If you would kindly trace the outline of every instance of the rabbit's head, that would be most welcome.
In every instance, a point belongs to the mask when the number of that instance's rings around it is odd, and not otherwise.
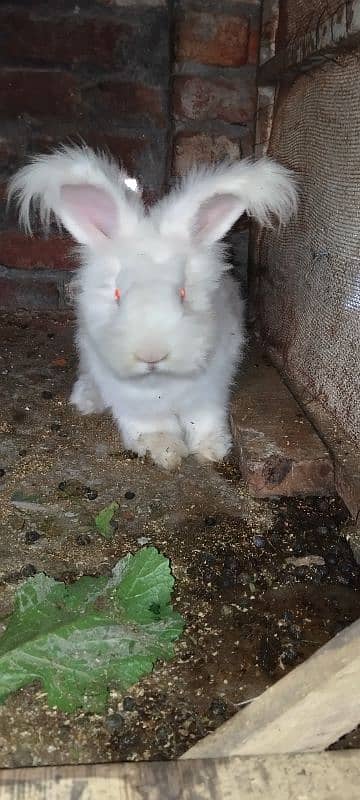
[[[290,172],[271,161],[246,162],[192,171],[183,182],[149,210],[145,209],[140,193],[133,189],[126,173],[109,158],[87,148],[65,147],[48,156],[39,156],[16,174],[10,183],[10,196],[16,195],[19,201],[21,222],[30,231],[30,207],[33,202],[38,209],[42,223],[47,227],[52,213],[79,244],[82,264],[78,305],[81,322],[97,353],[119,378],[142,377],[154,372],[184,375],[200,371],[206,363],[215,345],[219,315],[214,313],[219,282],[228,265],[221,239],[245,210],[267,225],[272,212],[283,222],[296,208],[296,190]]]

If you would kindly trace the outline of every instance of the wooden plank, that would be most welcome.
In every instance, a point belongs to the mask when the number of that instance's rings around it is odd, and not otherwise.
[[[259,60],[260,65],[269,60],[275,55],[276,47],[276,38],[279,22],[279,0],[262,0],[261,9],[261,26],[260,37]]]
[[[280,754],[322,750],[356,727],[360,721],[360,619],[340,633],[304,663],[296,668],[243,710],[236,713],[231,719],[184,754],[183,759],[228,757],[238,755]]]
[[[230,416],[235,449],[242,473],[247,482],[252,495],[258,497],[304,495],[322,495],[331,494],[334,490],[334,480],[332,460],[327,449],[304,414],[277,371],[260,357],[251,356],[248,363],[242,370],[241,379],[231,407]]]
[[[145,763],[75,767],[56,767],[0,771],[0,800],[99,800],[102,796],[106,800],[192,800],[268,800],[305,800],[312,798],[319,800],[338,800],[341,796],[349,800],[358,800],[360,780],[360,760],[356,752],[337,752],[318,755],[307,755],[258,758],[238,758],[188,762],[156,763]]]
[[[298,38],[261,65],[258,70],[258,85],[265,86],[282,81],[292,80],[298,74],[325,63],[336,57],[337,53],[355,49],[360,45],[360,0],[352,0],[352,2],[343,2],[334,14],[322,20],[315,29]]]

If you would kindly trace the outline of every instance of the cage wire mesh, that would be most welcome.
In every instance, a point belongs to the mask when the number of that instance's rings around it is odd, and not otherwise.
[[[282,89],[276,104],[268,153],[298,172],[301,177],[301,202],[298,218],[279,234],[270,232],[262,236],[259,251],[260,274],[258,284],[260,314],[264,338],[275,352],[286,373],[299,387],[303,387],[329,411],[355,443],[360,447],[360,391],[359,368],[360,314],[360,53],[337,57],[323,67],[300,76],[293,84]]]

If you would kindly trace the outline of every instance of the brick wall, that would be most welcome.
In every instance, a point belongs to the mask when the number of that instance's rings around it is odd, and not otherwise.
[[[182,174],[194,163],[206,163],[249,156],[253,154],[256,102],[256,68],[259,46],[260,0],[207,0],[175,0],[173,29],[174,33],[174,50],[172,102],[174,136],[171,174],[172,178]],[[240,279],[246,284],[248,237],[246,221],[241,220],[235,227],[231,235],[233,258]]]
[[[258,0],[114,0],[31,0],[0,3],[0,237],[0,307],[61,308],[69,303],[69,275],[74,266],[70,242],[58,235],[30,240],[18,231],[15,217],[5,212],[4,192],[7,178],[31,153],[45,150],[60,142],[83,139],[92,146],[106,147],[143,181],[148,201],[161,195],[165,186],[195,161],[216,161],[226,157],[235,158],[252,152],[255,102],[255,70],[259,21]],[[246,260],[246,239],[241,228],[234,234],[235,254],[243,268]]]

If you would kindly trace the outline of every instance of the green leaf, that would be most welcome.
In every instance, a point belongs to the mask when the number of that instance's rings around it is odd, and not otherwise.
[[[112,537],[113,533],[113,529],[111,525],[111,522],[116,511],[119,507],[117,502],[112,502],[110,505],[101,510],[95,518],[95,523],[96,527],[100,533],[103,537],[108,539]]]
[[[78,708],[99,712],[104,710],[110,685],[124,691],[152,669],[158,659],[169,659],[173,656],[174,642],[181,634],[184,624],[180,615],[173,611],[170,601],[174,581],[168,560],[154,548],[150,547],[126,557],[116,564],[111,577],[84,577],[68,586],[39,573],[21,585],[16,594],[14,612],[4,633],[0,638],[0,702],[4,702],[10,693],[35,681],[40,681],[48,697],[48,703],[65,711],[72,711]]]
[[[117,600],[122,607],[126,608],[127,614],[133,619],[141,623],[149,621],[155,616],[162,617],[174,584],[174,579],[163,556],[154,548],[147,548],[138,552],[137,557],[124,565],[124,571],[117,592]]]

